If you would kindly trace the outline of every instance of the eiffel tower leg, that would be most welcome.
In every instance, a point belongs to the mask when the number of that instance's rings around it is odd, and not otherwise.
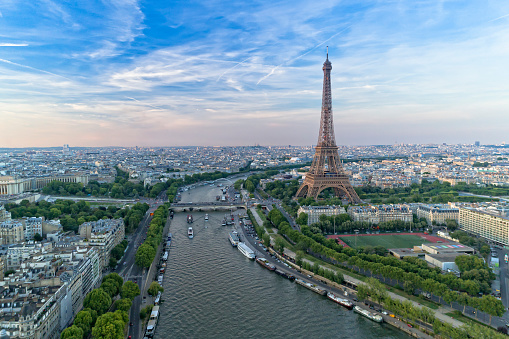
[[[312,197],[316,200],[318,200],[318,196],[320,192],[320,187],[314,186],[313,186],[308,194],[308,197]]]
[[[309,186],[306,184],[302,184],[300,188],[298,190],[295,196],[297,198],[302,197],[306,197],[306,193],[310,192],[309,191]]]

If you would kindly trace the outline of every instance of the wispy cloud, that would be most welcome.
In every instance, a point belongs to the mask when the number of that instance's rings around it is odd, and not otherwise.
[[[23,6],[11,0],[0,4],[3,15],[0,25],[2,50],[0,62],[0,113],[3,121],[17,127],[16,132],[35,137],[22,139],[27,143],[100,145],[247,144],[310,144],[315,142],[319,121],[322,80],[321,66],[325,58],[325,45],[330,45],[333,102],[338,144],[392,143],[396,134],[399,142],[466,141],[478,127],[477,139],[503,139],[505,131],[486,132],[494,121],[500,126],[509,124],[506,113],[509,71],[505,65],[509,55],[509,30],[503,25],[509,5],[498,3],[479,4],[445,1],[391,2],[340,0],[317,2],[297,0],[290,6],[283,2],[238,2],[225,6],[221,0],[198,1],[190,3],[173,2],[168,6],[160,2],[143,3],[133,0],[92,0],[71,6],[55,0]],[[14,133],[0,135],[0,144],[16,146],[22,141]],[[11,20],[22,12],[27,14],[23,22]],[[52,134],[39,132],[52,125]]]
[[[28,44],[24,43],[0,43],[0,47],[24,47],[29,46]]]
[[[24,68],[27,69],[34,71],[43,73],[68,80],[72,80],[68,78],[61,75],[56,74],[51,72],[39,69],[26,65],[24,65],[7,60],[3,59],[0,59],[0,63],[1,62],[18,67]]]

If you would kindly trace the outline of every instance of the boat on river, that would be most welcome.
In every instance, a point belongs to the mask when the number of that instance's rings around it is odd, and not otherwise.
[[[229,238],[230,242],[234,247],[238,246],[239,240],[238,234],[237,231],[233,231],[229,233]]]
[[[295,280],[295,276],[292,275],[288,273],[282,271],[278,269],[274,269],[276,270],[274,272],[279,275],[290,280],[290,281],[294,281]]]
[[[257,264],[258,263],[263,267],[271,271],[275,271],[276,267],[273,264],[269,263],[267,259],[262,257],[258,258],[256,260]]]
[[[356,306],[353,308],[354,312],[358,313],[368,318],[369,319],[382,324],[383,320],[382,316],[376,314],[362,308],[358,306]]]
[[[250,248],[243,242],[239,242],[237,247],[241,253],[250,259],[255,259],[255,255],[254,251]]]
[[[324,290],[313,284],[300,279],[295,279],[295,282],[319,294],[324,296],[327,292]]]
[[[352,308],[353,310],[354,305],[351,301],[347,299],[341,298],[330,292],[328,292],[327,295],[328,299],[329,299],[351,310]]]

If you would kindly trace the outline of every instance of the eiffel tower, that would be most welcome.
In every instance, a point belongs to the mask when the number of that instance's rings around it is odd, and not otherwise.
[[[327,58],[322,67],[324,73],[322,102],[320,128],[318,140],[312,164],[310,170],[306,175],[304,181],[300,187],[296,194],[296,198],[303,197],[312,197],[317,199],[321,191],[330,188],[334,189],[335,196],[348,199],[352,203],[361,203],[360,199],[350,183],[348,178],[343,169],[340,161],[334,133],[332,106],[330,74],[332,67],[327,54]]]

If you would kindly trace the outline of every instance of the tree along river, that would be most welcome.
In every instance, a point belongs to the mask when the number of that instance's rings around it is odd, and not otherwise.
[[[242,255],[228,240],[228,233],[234,226],[220,226],[225,213],[217,212],[209,213],[209,221],[204,220],[205,212],[193,212],[194,239],[189,239],[187,235],[188,225],[186,219],[187,213],[176,213],[170,229],[173,235],[173,239],[163,283],[164,291],[162,298],[161,313],[154,338],[409,338],[408,335],[393,328],[389,325],[376,323],[336,304],[326,298],[269,271]]]

